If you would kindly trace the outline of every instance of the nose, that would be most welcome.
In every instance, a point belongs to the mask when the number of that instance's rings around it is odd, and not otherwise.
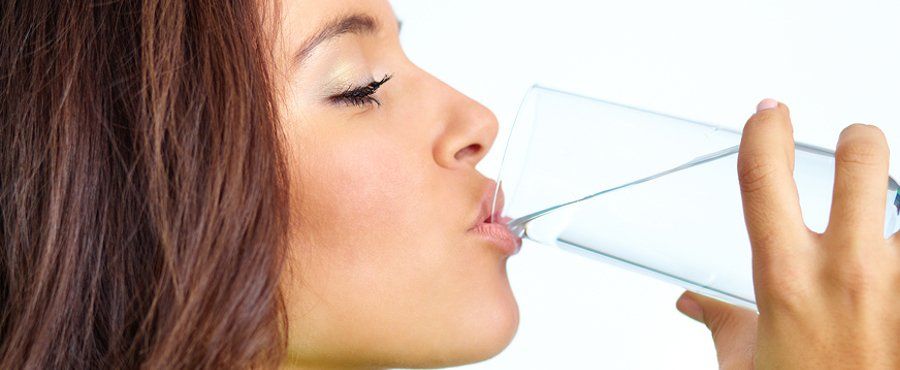
[[[446,124],[444,132],[436,143],[434,156],[437,163],[445,168],[475,167],[485,156],[495,140],[498,130],[498,122],[494,114],[486,107],[457,91],[445,85],[448,92],[447,107]]]

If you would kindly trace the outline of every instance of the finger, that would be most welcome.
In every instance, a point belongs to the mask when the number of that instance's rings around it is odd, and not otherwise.
[[[690,292],[685,292],[676,303],[676,308],[684,314],[706,325],[710,330],[716,349],[720,367],[724,369],[747,369],[751,368],[757,332],[757,314],[751,311],[736,307],[720,301]]]
[[[835,172],[833,196],[829,224],[825,234],[838,236],[840,240],[855,240],[856,236],[884,237],[885,210],[887,197],[889,158],[889,148],[884,134],[875,126],[855,124],[843,130],[838,141],[835,157]]]
[[[757,113],[749,119],[743,131],[738,160],[738,169],[745,220],[753,251],[755,271],[759,267],[756,262],[767,263],[787,248],[794,247],[800,243],[791,243],[799,234],[808,232],[801,215],[796,185],[793,179],[794,147],[792,126],[787,106],[767,99],[760,103]]]

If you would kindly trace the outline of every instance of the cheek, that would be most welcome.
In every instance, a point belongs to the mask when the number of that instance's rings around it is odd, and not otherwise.
[[[338,144],[317,143],[318,150],[299,159],[298,166],[296,201],[300,223],[297,229],[312,244],[308,247],[321,257],[330,255],[342,263],[351,264],[361,258],[371,258],[392,253],[401,253],[411,241],[427,242],[428,234],[415,231],[438,232],[440,228],[433,224],[428,229],[425,225],[432,222],[427,214],[431,206],[428,202],[429,168],[422,153],[391,141],[370,135],[363,140],[349,140],[345,136]]]

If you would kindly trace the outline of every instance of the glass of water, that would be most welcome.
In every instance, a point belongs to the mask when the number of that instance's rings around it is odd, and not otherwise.
[[[737,152],[741,134],[737,131],[546,88],[533,86],[522,103],[505,151],[498,182],[505,194],[504,218],[510,217],[509,227],[515,234],[538,243],[557,247],[648,274],[702,294],[750,309],[756,308],[752,282],[751,251],[744,221],[737,172]],[[834,173],[833,151],[796,142],[794,179],[797,185],[804,222],[815,232],[825,231],[829,217]],[[900,230],[900,193],[897,182],[892,177],[885,186],[885,238]]]

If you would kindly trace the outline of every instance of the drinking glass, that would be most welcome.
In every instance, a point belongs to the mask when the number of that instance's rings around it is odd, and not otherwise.
[[[752,280],[750,244],[744,221],[737,172],[737,152],[741,134],[733,130],[542,87],[536,86],[529,91],[520,108],[505,151],[494,201],[495,205],[502,186],[506,203],[501,217],[510,217],[509,227],[517,235],[545,245],[555,246],[654,276],[699,293],[750,309],[756,309]],[[796,142],[794,178],[797,185],[804,222],[814,231],[821,232],[826,228],[830,211],[834,172],[834,151]],[[891,177],[885,185],[885,238],[900,230],[900,191],[895,180]]]

